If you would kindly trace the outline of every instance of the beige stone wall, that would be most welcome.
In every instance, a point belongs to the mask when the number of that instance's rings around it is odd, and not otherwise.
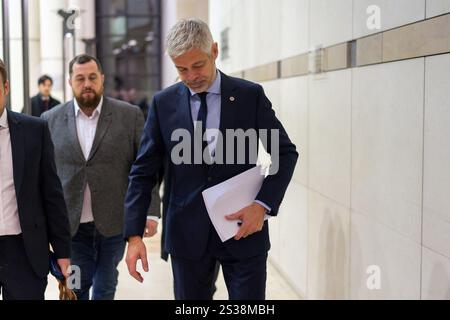
[[[299,150],[300,158],[292,181],[277,218],[270,221],[271,243],[270,258],[299,294],[310,299],[450,299],[450,203],[448,195],[450,188],[450,132],[448,124],[450,120],[450,0],[243,0],[210,0],[210,23],[214,37],[219,43],[222,31],[229,28],[229,58],[217,62],[223,71],[261,83],[273,104],[273,108]],[[381,22],[378,28],[370,29],[367,24],[369,7],[379,10]]]

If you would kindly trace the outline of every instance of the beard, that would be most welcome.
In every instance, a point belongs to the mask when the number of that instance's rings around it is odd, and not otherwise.
[[[201,77],[203,78],[197,79],[194,81],[183,81],[185,85],[191,89],[191,90],[196,92],[200,91],[204,91],[200,89],[208,90],[208,79],[205,77]]]
[[[103,93],[97,93],[95,90],[91,89],[86,89],[88,90],[83,90],[81,94],[75,97],[81,109],[95,109],[98,105],[100,103],[101,99]],[[92,97],[86,97],[82,95],[86,93],[89,93],[93,95]]]

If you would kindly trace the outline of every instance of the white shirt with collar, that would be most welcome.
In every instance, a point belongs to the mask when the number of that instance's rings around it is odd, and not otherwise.
[[[103,103],[103,95],[98,105],[90,117],[85,114],[80,108],[76,99],[74,99],[74,106],[77,134],[78,140],[84,156],[87,162],[89,157],[92,147],[95,136],[98,123],[100,116]],[[81,216],[80,223],[85,223],[94,221],[93,213],[92,210],[91,193],[88,182],[86,185],[84,192],[83,204]]]
[[[1,194],[0,199],[0,236],[17,235],[22,233],[18,212],[18,208],[14,182],[13,165],[10,132],[8,122],[6,109],[4,109],[0,119],[0,190]]]

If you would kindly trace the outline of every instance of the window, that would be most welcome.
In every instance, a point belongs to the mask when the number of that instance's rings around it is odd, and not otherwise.
[[[97,0],[96,4],[97,10],[97,54],[104,68],[105,76],[105,94],[137,104],[145,99],[149,100],[156,91],[160,90],[161,84],[161,42],[160,31],[161,7],[160,0]]]

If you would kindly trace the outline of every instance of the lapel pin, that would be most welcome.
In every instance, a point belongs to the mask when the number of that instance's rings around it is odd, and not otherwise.
[[[235,97],[232,96],[228,99],[232,102],[236,101],[235,100]]]

